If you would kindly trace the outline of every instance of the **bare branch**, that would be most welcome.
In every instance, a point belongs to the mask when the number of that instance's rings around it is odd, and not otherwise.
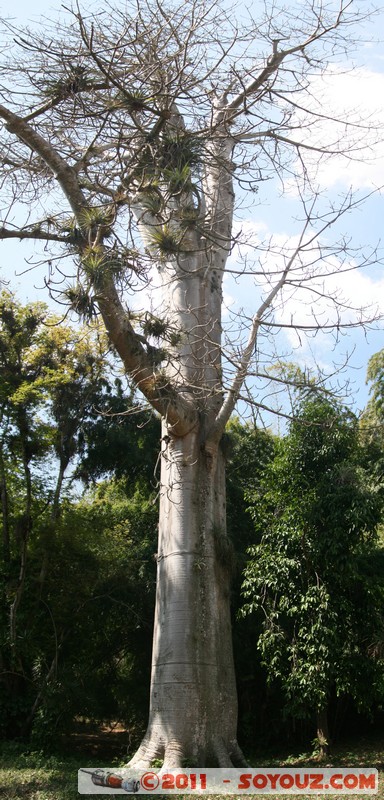
[[[0,105],[0,117],[6,121],[6,129],[29,147],[31,151],[36,152],[44,161],[51,170],[59,183],[71,207],[75,214],[80,213],[86,203],[85,197],[79,187],[76,174],[68,164],[45,139],[26,122],[20,117],[10,111],[2,105]]]
[[[25,239],[59,242],[65,244],[76,244],[76,236],[65,236],[49,232],[38,227],[32,228],[31,230],[19,229],[11,229],[3,227],[0,227],[0,240],[10,239],[27,240]]]

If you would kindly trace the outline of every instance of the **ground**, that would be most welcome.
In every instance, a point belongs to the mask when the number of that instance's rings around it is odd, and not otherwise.
[[[64,755],[47,756],[40,752],[29,752],[25,747],[11,743],[0,744],[0,800],[78,800],[77,785],[77,772],[80,766],[94,767],[107,766],[116,767],[123,765],[126,759],[127,733],[117,726],[111,731],[105,727],[101,727],[98,732],[84,730],[74,734],[69,750],[68,744]],[[378,800],[384,800],[384,734],[344,742],[335,748],[329,763],[339,767],[377,767],[380,771]],[[309,753],[282,753],[271,757],[255,755],[249,759],[253,766],[318,766]],[[303,800],[304,796],[290,795],[290,800]],[[88,800],[96,800],[100,795],[87,795]],[[275,795],[273,800],[279,800],[279,796]],[[111,794],[111,798],[120,796]],[[217,800],[211,796],[211,800]]]

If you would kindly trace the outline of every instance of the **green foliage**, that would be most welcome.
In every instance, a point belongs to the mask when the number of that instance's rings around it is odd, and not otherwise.
[[[82,231],[91,231],[100,225],[107,229],[113,221],[110,208],[106,208],[102,206],[95,206],[93,207],[84,209],[78,216],[79,221]]]
[[[154,467],[158,458],[159,444],[161,433],[160,420],[151,413],[140,411],[134,404],[133,398],[127,398],[123,391],[121,382],[117,380],[111,390],[105,393],[98,407],[100,413],[91,419],[84,421],[81,438],[79,442],[79,458],[76,474],[87,484],[108,476],[114,476],[125,481],[127,494],[131,495],[140,485],[146,493],[150,494],[156,486],[157,479],[154,473]]]
[[[143,324],[143,332],[146,337],[160,338],[164,337],[167,331],[168,327],[168,322],[148,313]]]
[[[132,113],[136,113],[144,110],[153,102],[153,98],[145,95],[140,89],[134,89],[130,90],[119,91],[114,99],[114,107],[120,107],[128,109]]]
[[[72,96],[85,89],[88,84],[86,68],[80,64],[70,64],[68,67],[64,75],[57,78],[58,79],[47,81],[47,82],[44,88],[44,92],[48,98],[52,98],[54,100],[63,100],[72,95]]]
[[[200,136],[186,131],[170,131],[164,128],[165,120],[161,119],[155,124],[153,132],[147,137],[148,144],[142,149],[135,174],[140,180],[142,187],[139,191],[141,204],[154,214],[160,214],[168,199],[182,194],[192,194],[199,204],[199,196],[197,185],[199,178],[199,168],[202,162],[203,152],[203,142]],[[191,225],[192,218],[190,212],[187,216],[188,225]]]
[[[197,221],[199,217],[199,206],[195,207],[192,203],[183,206],[180,210],[179,215],[179,225],[182,230],[187,231],[193,229],[196,225]],[[192,189],[193,193],[199,202],[199,197],[197,193]]]
[[[383,697],[383,660],[372,656],[372,644],[383,631],[382,603],[384,596],[383,574],[372,568],[377,558],[376,529],[381,516],[382,498],[363,467],[356,420],[333,401],[319,398],[302,402],[291,425],[289,435],[277,445],[276,457],[267,468],[258,488],[248,493],[258,542],[248,550],[251,557],[246,569],[243,588],[245,600],[244,613],[263,611],[264,621],[258,647],[270,681],[276,681],[284,688],[286,707],[297,717],[326,709],[331,693],[351,695],[360,707],[367,708],[376,700]]]
[[[247,509],[249,503],[246,499],[247,492],[260,486],[266,467],[273,457],[275,450],[275,439],[269,432],[258,429],[249,424],[244,425],[236,418],[230,421],[220,446],[224,452],[227,463],[227,526],[228,536],[234,549],[236,569],[232,577],[233,641],[239,705],[239,734],[245,743],[251,741],[254,747],[260,736],[264,740],[271,735],[272,724],[271,719],[272,711],[270,705],[268,711],[268,724],[264,725],[263,715],[266,704],[265,679],[255,645],[260,632],[260,621],[257,615],[249,615],[245,618],[239,618],[237,612],[243,602],[241,594],[242,574],[247,562],[247,549],[255,540],[255,532],[251,516]]]
[[[371,471],[373,479],[380,485],[383,479],[384,471],[384,356],[384,349],[372,356],[368,363],[367,376],[367,383],[371,383],[369,400],[360,420],[360,427],[361,437],[365,447],[367,468]]]
[[[254,529],[251,517],[247,509],[248,504],[245,497],[248,492],[259,487],[266,468],[274,455],[275,449],[275,439],[269,432],[258,429],[250,425],[242,425],[237,418],[233,418],[227,427],[230,449],[227,460],[227,497],[228,501],[227,518],[227,525],[229,534],[235,543],[237,551],[245,554],[246,549],[254,540]]]
[[[61,292],[61,297],[80,318],[83,322],[94,322],[100,316],[97,301],[107,281],[112,278],[117,281],[126,280],[125,275],[129,266],[136,273],[140,273],[141,268],[138,262],[136,252],[129,248],[115,246],[108,248],[94,243],[90,245],[86,243],[90,233],[96,234],[95,228],[104,227],[103,236],[108,235],[108,226],[111,220],[103,209],[96,208],[83,212],[83,220],[82,233],[77,229],[73,229],[78,237],[87,237],[82,240],[81,254],[78,259],[79,273],[80,271],[83,279],[74,284],[67,285]]]
[[[384,350],[381,350],[369,359],[367,371],[367,382],[371,382],[371,397],[370,404],[374,405],[378,415],[382,416],[384,412]]]
[[[76,504],[70,504],[63,510],[43,594],[44,604],[38,609],[40,627],[45,617],[45,641],[32,622],[31,636],[35,644],[39,642],[42,654],[52,648],[52,629],[53,623],[58,642],[58,660],[56,677],[44,695],[44,703],[34,721],[32,739],[35,745],[46,746],[45,733],[63,729],[78,714],[94,720],[115,718],[126,722],[128,727],[142,720],[147,697],[155,580],[156,519],[157,511],[152,499],[139,490],[129,499],[122,484],[112,482],[100,485]]]
[[[102,291],[104,285],[107,278],[112,275],[116,278],[121,277],[127,266],[126,253],[125,251],[119,253],[113,249],[109,251],[102,246],[93,245],[82,249],[81,264],[89,283],[89,293],[91,289],[95,292]]]
[[[160,191],[155,184],[151,184],[140,189],[138,193],[140,198],[140,205],[154,215],[158,214],[162,210],[163,206],[163,200],[162,195]]]
[[[119,380],[113,385],[108,381],[102,339],[95,328],[75,329],[60,325],[42,304],[22,307],[6,292],[0,300],[0,481],[3,528],[3,558],[0,564],[0,643],[2,658],[0,681],[0,736],[30,736],[34,747],[45,748],[55,741],[55,733],[66,727],[77,713],[100,719],[114,715],[132,723],[139,720],[147,695],[149,654],[155,570],[156,510],[152,489],[153,467],[148,464],[148,442],[156,453],[159,431],[146,416],[119,417],[133,399],[125,397]],[[64,490],[66,471],[71,468],[74,479],[74,466],[89,481],[97,475],[115,473],[125,476],[121,481],[98,485],[79,502]],[[123,432],[119,450],[111,454],[109,446],[119,434]],[[128,447],[118,470],[115,459]]]
[[[190,190],[192,185],[190,178],[190,169],[189,165],[183,165],[185,166],[164,169],[163,175],[168,187],[169,195],[177,195],[184,191]]]
[[[186,168],[190,170],[200,165],[202,158],[202,139],[198,135],[185,131],[167,133],[163,134],[159,145],[159,165],[162,170],[177,170],[181,172]]]
[[[78,314],[81,321],[85,322],[89,322],[96,319],[98,313],[94,298],[93,298],[88,290],[84,288],[80,283],[75,286],[70,286],[65,290],[64,295],[69,302],[69,306],[71,310]]]
[[[165,258],[180,253],[182,246],[182,237],[180,231],[175,230],[168,225],[165,224],[160,227],[151,231],[151,239],[153,244],[156,248],[160,256]]]
[[[86,764],[91,767],[99,768],[101,760],[118,771],[125,762],[120,759],[107,757],[102,758],[88,755],[52,755],[48,757],[44,752],[31,750],[14,742],[3,744],[0,754],[0,764],[2,783],[1,787],[3,800],[56,800],[74,800],[77,793],[77,771]],[[384,786],[382,766],[382,737],[378,736],[370,740],[361,738],[336,749],[334,761],[340,767],[364,767],[368,769],[376,766],[379,770],[379,789],[376,800],[384,800]],[[262,763],[269,767],[297,767],[313,769],[314,764],[312,754],[292,752],[285,746],[280,746],[273,754],[269,753],[267,759],[263,758]],[[252,766],[260,766],[260,753],[249,761]],[[153,768],[161,768],[163,762],[156,758],[152,763]],[[101,795],[91,794],[88,800],[97,800]],[[184,800],[185,796],[177,794],[175,800]],[[192,762],[186,762],[183,766],[193,768]],[[301,796],[293,794],[291,800],[297,800]],[[220,795],[214,795],[211,800],[220,800]]]

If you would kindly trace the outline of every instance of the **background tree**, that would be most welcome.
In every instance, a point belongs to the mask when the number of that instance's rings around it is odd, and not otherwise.
[[[137,489],[142,489],[148,495],[158,490],[159,472],[159,442],[161,434],[161,424],[158,416],[143,410],[131,391],[124,390],[123,382],[118,377],[108,391],[100,400],[94,415],[82,424],[78,450],[78,462],[75,474],[87,485],[94,483],[106,477],[120,479],[125,486],[127,495],[132,496]]]
[[[79,429],[106,383],[102,374],[104,360],[96,339],[90,330],[79,332],[60,326],[42,303],[22,307],[9,292],[0,296],[0,395],[1,399],[0,442],[1,495],[3,534],[2,602],[3,638],[1,653],[1,677],[11,705],[15,705],[15,694],[22,706],[21,698],[29,675],[30,661],[28,651],[32,632],[21,609],[28,582],[28,561],[38,539],[41,556],[38,575],[33,575],[41,593],[48,567],[50,554],[55,546],[64,478],[67,469],[76,452]],[[49,669],[54,670],[55,658]]]
[[[325,118],[297,100],[308,90],[310,74],[324,71],[329,60],[344,52],[353,26],[362,18],[349,1],[330,8],[308,2],[298,15],[282,8],[256,22],[249,13],[240,29],[219,3],[208,6],[198,0],[180,4],[132,3],[122,11],[108,8],[92,17],[76,8],[65,30],[10,33],[15,45],[14,60],[8,58],[2,69],[3,189],[8,189],[10,207],[28,206],[24,223],[5,222],[0,238],[44,241],[62,261],[50,288],[85,318],[101,315],[110,339],[137,388],[162,418],[161,476],[157,599],[154,631],[151,701],[147,734],[132,763],[148,766],[154,758],[164,758],[168,766],[178,766],[186,756],[201,764],[211,761],[223,766],[244,762],[236,740],[236,701],[229,606],[230,570],[222,553],[230,553],[225,524],[225,455],[220,443],[248,373],[265,378],[260,356],[259,337],[275,331],[273,314],[286,289],[306,293],[319,272],[321,277],[315,291],[325,297],[324,276],[335,271],[335,253],[341,263],[350,256],[345,240],[322,248],[320,239],[355,202],[348,196],[338,209],[317,205],[318,194],[310,188],[305,160],[307,151],[320,157],[348,149],[344,120],[338,143],[321,140],[311,149],[307,132]],[[223,335],[222,286],[227,260],[237,238],[234,226],[235,188],[245,188],[252,200],[260,180],[278,174],[281,179],[295,175],[303,210],[303,226],[292,247],[262,249],[253,267],[258,285],[254,315],[229,345]],[[333,296],[330,301],[339,331],[344,299]],[[68,255],[77,264],[75,283],[67,286]],[[137,292],[150,287],[151,299],[147,304]],[[298,136],[297,115],[299,105],[302,136]],[[315,318],[308,327],[314,331],[320,326]]]
[[[373,480],[374,478],[379,486],[382,482],[384,473],[384,353],[383,349],[369,359],[367,371],[367,383],[371,383],[370,390],[370,397],[361,417],[361,432],[362,440],[365,446],[367,467],[371,469]]]
[[[287,437],[281,440],[276,457],[266,471],[259,490],[250,495],[253,518],[260,543],[250,548],[251,559],[245,571],[244,594],[247,600],[245,613],[262,609],[264,620],[258,646],[270,680],[279,682],[283,686],[287,707],[294,716],[317,715],[317,739],[321,754],[326,753],[329,743],[328,707],[331,696],[351,695],[360,708],[368,708],[383,695],[383,662],[374,644],[381,638],[383,588],[382,571],[371,568],[379,559],[376,534],[382,511],[382,496],[363,467],[356,419],[330,399],[317,398],[304,401],[299,407]]]
[[[11,293],[5,292],[0,296],[1,500],[3,531],[3,550],[1,562],[0,659],[1,737],[31,736],[34,744],[53,747],[52,732],[65,730],[77,714],[98,721],[115,715],[126,722],[133,737],[143,726],[143,707],[147,694],[149,651],[152,628],[151,609],[154,598],[156,534],[156,480],[145,459],[153,455],[159,435],[159,421],[146,415],[119,416],[123,401],[122,381],[115,382],[98,329],[65,326],[41,303],[22,306]],[[80,474],[89,482],[99,478],[98,488],[89,489],[81,501],[67,489]],[[121,447],[125,443],[125,458],[115,465],[107,447],[115,439],[118,428]],[[135,692],[128,691],[135,681]],[[100,476],[111,478],[101,483]],[[134,447],[134,429],[138,430]]]
[[[254,615],[243,618],[238,613],[243,604],[242,592],[243,572],[249,558],[246,551],[255,541],[254,525],[249,510],[248,494],[252,491],[256,492],[269,462],[273,459],[275,451],[275,437],[269,432],[258,428],[250,423],[242,424],[238,418],[233,418],[228,425],[223,440],[227,458],[226,479],[227,501],[227,528],[232,550],[232,574],[231,597],[233,642],[239,710],[239,739],[248,752],[250,746],[256,748],[258,739],[264,743],[271,733],[270,718],[264,719],[266,689],[264,676],[255,644],[260,633],[260,621]]]
[[[29,718],[32,744],[55,749],[63,740],[58,735],[74,731],[76,718],[85,718],[95,726],[117,720],[124,724],[128,734],[126,743],[131,749],[145,729],[150,671],[150,652],[153,623],[153,605],[155,592],[157,511],[155,493],[149,494],[142,488],[127,496],[125,483],[111,480],[100,483],[79,500],[63,503],[43,593],[38,599],[33,581],[39,561],[39,547],[34,548],[30,571],[32,578],[26,600],[25,624],[30,626],[30,644],[28,668],[32,670],[33,684],[29,691]],[[55,669],[47,683],[46,664],[55,655]]]

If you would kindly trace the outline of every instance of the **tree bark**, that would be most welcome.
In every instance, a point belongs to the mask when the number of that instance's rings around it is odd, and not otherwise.
[[[330,748],[330,740],[328,718],[328,712],[326,707],[317,711],[317,738],[319,753],[319,760],[326,758],[329,754]]]
[[[217,145],[218,153],[205,177],[205,207],[210,237],[193,230],[183,238],[183,250],[173,259],[159,265],[163,294],[162,315],[181,335],[180,344],[170,352],[165,374],[184,402],[189,398],[195,413],[195,421],[183,436],[167,417],[163,419],[157,586],[148,728],[142,744],[130,763],[147,768],[156,757],[164,760],[168,768],[181,766],[184,759],[193,764],[227,766],[246,763],[237,743],[237,700],[233,658],[230,613],[230,589],[233,553],[226,529],[225,459],[219,444],[228,416],[219,427],[216,419],[223,402],[221,363],[221,314],[223,273],[229,250],[233,205],[232,170],[230,160],[233,144],[225,137]],[[146,213],[137,210],[143,241],[151,230]]]
[[[236,741],[237,703],[232,648],[230,613],[230,587],[232,563],[232,548],[226,533],[225,512],[225,461],[219,445],[210,446],[199,427],[183,438],[172,437],[164,427],[162,455],[161,489],[156,606],[153,648],[149,722],[147,732],[142,744],[130,764],[148,767],[154,758],[163,758],[169,768],[181,766],[184,758],[200,766],[211,764],[226,766],[244,761]]]

